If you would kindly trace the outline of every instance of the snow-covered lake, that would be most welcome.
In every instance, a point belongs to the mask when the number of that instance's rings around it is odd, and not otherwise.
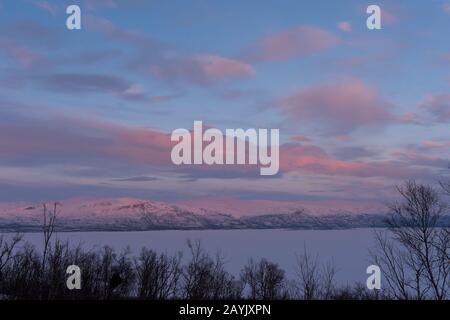
[[[372,264],[368,250],[374,246],[373,229],[350,229],[348,230],[216,230],[194,231],[154,231],[132,232],[80,232],[58,233],[57,237],[62,240],[68,240],[71,245],[81,244],[87,249],[94,249],[107,245],[115,248],[119,251],[129,246],[133,254],[137,254],[144,246],[159,251],[174,253],[182,251],[187,255],[186,239],[200,240],[205,250],[213,254],[219,250],[227,257],[227,270],[237,275],[243,266],[247,263],[249,258],[266,258],[277,263],[285,270],[289,279],[295,276],[296,257],[306,248],[309,253],[317,255],[322,262],[333,260],[338,270],[337,280],[340,284],[353,283],[357,281],[365,282],[367,278],[366,271],[367,266]],[[24,238],[38,247],[42,247],[42,233],[27,233]]]

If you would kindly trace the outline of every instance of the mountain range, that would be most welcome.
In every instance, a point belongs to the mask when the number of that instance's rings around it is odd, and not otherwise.
[[[322,215],[313,214],[304,208],[293,209],[289,212],[263,214],[237,217],[227,213],[201,208],[196,208],[155,201],[131,198],[111,198],[113,199],[89,200],[69,200],[59,204],[57,212],[56,227],[57,231],[133,231],[156,230],[248,229],[340,229],[378,227],[384,227],[385,214],[366,212],[341,212]],[[5,203],[0,205],[0,231],[7,232],[34,232],[42,230],[43,212],[43,205],[30,203]],[[53,208],[51,204],[47,204],[48,210]]]

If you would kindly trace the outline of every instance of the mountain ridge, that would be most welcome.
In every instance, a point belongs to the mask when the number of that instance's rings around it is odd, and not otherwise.
[[[344,213],[323,215],[319,216],[308,213],[305,209],[300,208],[287,213],[277,213],[236,217],[230,214],[200,208],[194,209],[163,202],[131,198],[114,198],[112,199],[88,200],[70,200],[58,206],[59,210],[57,217],[56,230],[62,232],[67,231],[135,231],[158,230],[202,230],[255,229],[331,229],[369,228],[385,227],[384,219],[387,215],[379,213]],[[20,203],[17,208],[12,204],[6,204],[0,205],[0,231],[7,232],[38,232],[42,230],[43,206],[35,204]]]

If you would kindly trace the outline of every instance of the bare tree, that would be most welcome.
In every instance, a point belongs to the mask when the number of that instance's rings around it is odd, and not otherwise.
[[[450,214],[447,214],[447,219],[446,226],[442,228],[442,232],[443,231],[440,235],[440,240],[441,244],[442,245],[438,246],[442,251],[442,256],[446,258],[449,262],[450,260],[450,247],[449,249],[450,243]],[[447,198],[450,197],[450,181],[446,182],[441,182],[440,184],[444,192],[444,194]],[[445,209],[449,212],[450,210],[450,204],[446,202]]]
[[[385,232],[376,231],[375,234],[376,250],[371,252],[373,258],[375,263],[382,268],[385,281],[389,287],[389,291],[393,294],[396,299],[408,300],[411,294],[410,291],[411,287],[410,283],[411,279],[406,276],[408,275],[406,260],[406,253],[397,249],[392,241]],[[423,294],[420,289],[420,285],[417,285],[417,290],[412,289],[416,294],[416,299],[421,299]],[[415,278],[420,280],[421,272],[417,270]]]
[[[248,264],[244,268],[241,274],[241,278],[244,283],[249,286],[250,291],[249,296],[250,299],[262,299],[266,300],[281,299],[287,298],[288,289],[286,289],[285,274],[284,270],[280,269],[278,265],[265,259],[262,259],[256,262],[252,259],[250,259]]]
[[[18,244],[23,239],[23,235],[19,234],[17,234],[10,240],[12,241],[7,241],[4,237],[4,235],[0,235],[0,280],[1,278],[1,273],[4,267],[8,264],[12,257],[15,248]]]
[[[385,279],[393,295],[400,299],[420,299],[431,298],[439,300],[448,298],[450,283],[450,270],[449,249],[450,239],[448,235],[448,228],[442,227],[444,206],[440,200],[438,192],[432,187],[411,182],[406,182],[405,185],[397,188],[403,201],[390,206],[391,214],[387,220],[389,234],[376,233],[377,250],[372,254],[376,262],[384,272]]]
[[[13,257],[14,250],[18,244],[23,238],[23,236],[19,234],[17,234],[9,241],[6,240],[3,235],[0,235],[0,294],[3,290],[3,273],[4,269],[10,262]]]
[[[44,245],[42,259],[42,269],[45,270],[45,265],[48,251],[50,247],[51,243],[50,243],[52,236],[54,232],[57,214],[58,206],[61,205],[57,202],[54,202],[52,210],[47,210],[47,206],[44,202],[43,207],[43,225]]]
[[[145,299],[150,299],[155,300],[175,298],[177,293],[181,271],[181,254],[171,257],[165,254],[159,254],[149,249],[143,248],[138,259],[135,259],[135,265],[138,283],[137,282],[138,297]]]
[[[16,253],[5,268],[2,283],[4,293],[10,298],[35,299],[41,297],[42,292],[41,288],[42,282],[41,257],[30,244],[25,244],[21,250]]]
[[[328,300],[332,298],[332,297],[335,293],[335,279],[337,271],[335,265],[334,260],[332,260],[325,263],[322,267],[322,278],[321,293],[321,297],[326,300]]]
[[[94,263],[96,267],[95,273],[97,277],[94,282],[98,285],[99,299],[111,299],[126,296],[132,291],[132,286],[134,279],[133,263],[129,256],[130,252],[129,248],[126,248],[119,256],[112,247],[105,246],[98,254]]]
[[[240,281],[234,279],[232,275],[226,271],[224,267],[225,263],[224,257],[218,252],[214,258],[204,252],[199,241],[192,242],[189,239],[187,243],[191,255],[191,259],[183,269],[182,275],[183,281],[181,292],[181,296],[186,299],[215,299],[238,298],[241,296],[242,288]]]
[[[58,208],[59,204],[58,202],[54,202],[53,207],[49,210],[44,202],[43,207],[43,228],[44,244],[42,258],[42,262],[41,273],[42,271],[41,280],[41,299],[46,299],[50,289],[49,288],[45,278],[46,278],[47,266],[46,267],[48,253],[51,248],[51,241],[54,231],[55,227]]]
[[[383,300],[392,299],[392,296],[388,295],[386,290],[382,290],[378,291],[370,290],[367,289],[366,285],[359,282],[354,284],[336,288],[336,289],[330,299],[339,300]]]
[[[317,256],[314,257],[308,253],[305,248],[303,253],[297,257],[297,273],[299,280],[301,298],[305,300],[322,299],[331,299],[335,289],[335,284],[336,268],[333,261],[321,265]]]

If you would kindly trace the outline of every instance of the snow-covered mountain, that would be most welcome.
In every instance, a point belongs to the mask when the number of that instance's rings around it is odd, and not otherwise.
[[[314,215],[303,209],[298,209],[288,213],[278,213],[238,217],[228,214],[205,209],[180,206],[162,202],[131,198],[112,198],[114,199],[86,200],[80,199],[68,200],[58,205],[57,222],[57,229],[61,231],[121,231],[144,230],[187,229],[262,229],[281,228],[304,229],[339,229],[363,227],[383,227],[383,214],[365,213],[344,213],[325,215]],[[43,217],[43,204],[11,203],[9,204],[0,204],[0,231],[22,232],[33,231],[40,231]],[[47,204],[47,210],[53,210],[52,204]]]

